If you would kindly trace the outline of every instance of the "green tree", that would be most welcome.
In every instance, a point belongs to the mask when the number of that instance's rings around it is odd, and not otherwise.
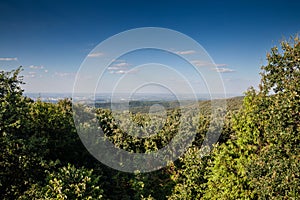
[[[235,132],[227,143],[219,146],[214,153],[212,164],[208,167],[206,191],[205,196],[206,199],[295,199],[300,196],[300,183],[299,179],[300,173],[300,161],[299,157],[300,153],[300,137],[299,133],[300,121],[300,87],[299,83],[300,73],[300,44],[297,36],[290,42],[286,41],[282,42],[280,51],[277,47],[271,48],[271,53],[267,55],[268,64],[262,67],[262,79],[258,92],[251,89],[247,92],[244,101],[244,108],[235,118],[233,122],[233,128]]]
[[[265,95],[264,99],[265,109],[261,109],[261,125],[263,129],[260,134],[258,149],[256,152],[257,156],[247,165],[247,169],[251,178],[251,182],[259,199],[297,199],[300,195],[300,113],[300,42],[297,36],[291,41],[282,41],[280,51],[277,47],[272,48],[271,53],[267,55],[268,62],[267,66],[263,66],[261,92]],[[267,94],[273,94],[268,97]]]
[[[74,125],[70,100],[62,100],[55,104],[38,101],[35,102],[28,98],[23,96],[23,91],[21,88],[22,78],[19,74],[22,68],[8,72],[0,71],[0,101],[1,105],[0,114],[0,146],[1,150],[0,163],[0,173],[1,177],[0,182],[0,199],[15,199],[33,184],[44,181],[46,176],[45,170],[53,170],[59,166],[70,163],[79,166],[87,165],[92,167],[93,160],[82,144],[76,132]]]
[[[254,197],[253,191],[249,184],[250,180],[247,176],[245,166],[252,158],[256,149],[258,136],[260,131],[259,119],[256,117],[260,114],[255,92],[254,90],[249,90],[244,99],[244,109],[233,117],[232,127],[234,132],[226,142],[215,147],[209,164],[207,168],[206,177],[207,181],[205,191],[204,199],[250,199]]]
[[[190,147],[183,157],[180,157],[178,162],[174,166],[175,170],[173,170],[172,178],[175,183],[175,187],[173,189],[172,194],[168,196],[168,199],[200,199],[203,195],[203,185],[206,181],[204,177],[205,172],[207,163],[207,157],[201,158],[201,150],[197,147]]]
[[[87,200],[96,199],[103,199],[103,191],[101,187],[100,177],[93,174],[93,170],[89,170],[84,168],[77,168],[69,164],[69,165],[65,167],[59,168],[57,172],[48,173],[46,184],[47,185],[43,186],[36,184],[32,185],[30,189],[25,192],[19,199],[57,199],[61,200],[68,199],[83,199]]]
[[[22,96],[23,92],[21,88],[22,78],[19,74],[21,71],[21,67],[16,70],[10,71],[11,72],[0,71],[0,102],[1,106],[0,111],[0,146],[1,150],[0,161],[0,173],[1,177],[0,182],[0,189],[1,191],[0,198],[5,199],[13,199],[20,193],[25,190],[32,183],[34,179],[40,175],[41,171],[39,166],[42,161],[42,159],[34,152],[29,151],[29,144],[26,137],[27,135],[28,115],[30,108],[29,106],[32,101],[29,99]],[[31,169],[37,169],[34,171]]]

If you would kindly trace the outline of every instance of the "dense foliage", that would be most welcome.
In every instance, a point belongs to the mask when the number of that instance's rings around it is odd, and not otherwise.
[[[31,100],[23,95],[22,85],[21,68],[10,72],[0,71],[0,146],[1,150],[0,165],[0,199],[7,199],[297,199],[300,195],[300,84],[300,43],[297,37],[291,42],[282,42],[280,50],[275,46],[267,56],[268,64],[262,67],[262,80],[258,91],[249,88],[244,99],[240,97],[227,99],[227,111],[222,134],[212,153],[208,156],[202,157],[201,145],[211,122],[211,101],[202,101],[197,105],[190,105],[185,108],[177,108],[177,102],[164,102],[163,106],[169,108],[163,124],[161,115],[148,115],[151,104],[161,102],[132,102],[131,112],[116,118],[108,108],[96,108],[96,118],[106,137],[117,147],[130,152],[146,152],[155,151],[165,146],[177,133],[182,118],[183,134],[196,133],[196,138],[191,147],[178,160],[169,163],[167,167],[150,173],[127,173],[114,170],[100,163],[89,154],[79,139],[74,124],[71,101],[67,99],[54,103]],[[128,134],[136,130],[131,122],[141,127],[140,132],[151,137],[141,138]],[[77,112],[91,112],[87,108],[78,106]],[[89,134],[87,125],[76,122]],[[182,113],[186,111],[193,117],[185,117]],[[120,127],[127,127],[125,131]]]
[[[300,112],[300,43],[297,37],[291,42],[281,42],[281,51],[276,47],[272,48],[271,53],[267,55],[268,64],[262,67],[262,79],[259,91],[249,90],[244,100],[244,109],[239,112],[234,118],[232,127],[234,131],[232,139],[217,148],[214,153],[211,164],[208,168],[207,177],[208,181],[205,196],[208,199],[297,199],[300,195],[300,137],[299,133],[300,129],[299,116]]]

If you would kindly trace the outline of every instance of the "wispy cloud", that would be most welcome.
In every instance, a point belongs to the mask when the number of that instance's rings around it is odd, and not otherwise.
[[[119,67],[126,67],[130,65],[129,63],[125,62],[122,62],[114,64],[114,66]]]
[[[187,55],[194,54],[197,52],[193,50],[186,50],[184,51],[175,51],[176,54],[181,55]]]
[[[16,61],[19,59],[16,57],[0,57],[0,61]]]
[[[114,74],[126,74],[127,72],[127,70],[115,70],[113,71],[109,71],[109,73]]]
[[[227,73],[236,72],[236,71],[227,67],[229,65],[225,64],[216,64],[211,62],[199,60],[194,60],[191,62],[194,66],[201,67],[210,67],[211,69],[220,73]]]
[[[200,60],[193,60],[191,63],[194,65],[198,67],[225,67],[229,65],[226,64],[216,64],[211,62]]]
[[[132,65],[130,64],[124,60],[116,60],[112,63],[113,64],[106,69],[108,70],[110,74],[123,74],[130,73],[134,73],[138,70],[131,70],[127,67],[129,67]]]
[[[108,67],[107,70],[111,71],[116,70],[120,70],[122,68],[115,66],[110,66],[112,67]],[[127,68],[126,67],[126,69],[127,69]]]
[[[30,65],[29,68],[32,69],[44,69],[44,66],[42,66]]]
[[[126,60],[122,59],[113,59],[112,62],[115,63],[126,62]]]
[[[229,65],[226,64],[215,64],[216,67],[225,67]]]
[[[228,68],[223,67],[219,67],[212,69],[220,73],[228,73],[235,72],[235,70]]]
[[[137,69],[133,69],[127,70],[129,69],[123,70],[125,69],[121,70],[112,70],[108,72],[111,74],[134,74],[138,72],[138,70]]]
[[[44,66],[40,65],[31,65],[24,67],[27,69],[23,72],[25,72],[24,77],[29,78],[34,78],[38,77],[39,78],[43,77],[43,73],[48,73],[48,71]]]
[[[62,72],[55,72],[55,74],[53,75],[60,77],[65,77],[74,76],[75,74],[76,73]]]
[[[94,52],[96,53],[92,53],[88,54],[88,57],[99,57],[104,56],[104,53],[100,52]]]
[[[198,60],[195,60],[191,61],[192,64],[198,67],[209,67],[214,66],[213,63],[208,62],[206,61]]]
[[[28,73],[24,75],[24,77],[29,78],[35,78],[36,76],[37,75],[35,71],[29,71]]]

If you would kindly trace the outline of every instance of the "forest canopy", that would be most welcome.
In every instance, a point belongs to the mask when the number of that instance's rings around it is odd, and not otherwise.
[[[0,146],[1,150],[0,165],[0,199],[7,199],[298,199],[300,194],[300,45],[298,36],[290,40],[281,42],[281,47],[273,47],[267,55],[267,64],[261,68],[261,81],[258,90],[251,88],[246,92],[244,98],[239,97],[227,99],[227,110],[221,136],[210,155],[200,158],[201,145],[210,123],[210,101],[202,101],[190,107],[197,106],[202,110],[189,120],[198,122],[196,133],[196,138],[191,147],[177,160],[162,169],[149,173],[128,173],[117,171],[102,164],[89,154],[79,138],[74,124],[71,99],[61,100],[57,103],[44,102],[39,100],[34,101],[23,94],[21,68],[8,72],[0,71]],[[178,131],[178,120],[181,111],[171,106],[168,112],[168,119],[160,132],[156,136],[146,140],[137,140],[130,137],[115,124],[111,111],[103,108],[97,108],[97,117],[99,125],[107,137],[114,145],[127,151],[138,152],[154,151],[165,146]],[[146,112],[136,112],[137,108],[130,116],[138,124],[148,123],[150,119]]]

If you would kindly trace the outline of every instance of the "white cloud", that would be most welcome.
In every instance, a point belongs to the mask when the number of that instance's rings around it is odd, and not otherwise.
[[[225,67],[229,65],[226,64],[215,64],[216,67]]]
[[[198,67],[204,67],[205,65],[205,67],[209,66],[213,66],[213,63],[210,63],[206,61],[198,60],[194,60],[190,62],[192,63],[192,64]]]
[[[26,78],[36,78],[36,77],[40,78],[44,77],[42,75],[35,71],[29,71],[28,73],[23,76]]]
[[[122,59],[113,59],[112,62],[115,63],[126,62],[126,60]]]
[[[35,65],[32,65],[28,66],[29,69],[41,72],[48,73],[48,71],[49,70],[45,69],[45,67],[41,65],[42,66]],[[32,74],[36,72],[30,71],[32,72],[28,72]]]
[[[88,57],[100,57],[104,55],[104,53],[100,52],[94,52],[96,53],[92,53],[88,54]]]
[[[107,68],[109,70],[115,70],[126,69],[128,68],[123,68],[116,66],[112,66]]]
[[[194,54],[197,52],[193,50],[187,50],[185,51],[175,51],[176,54],[181,55],[187,55]]]
[[[29,71],[28,74],[25,74],[24,77],[29,78],[35,78],[36,76],[36,72],[33,71]]]
[[[199,60],[193,60],[191,63],[196,66],[199,67],[225,67],[229,65],[226,64],[216,64],[211,62]]]
[[[62,72],[55,72],[55,76],[62,77],[66,77],[76,75],[74,73]]]
[[[128,73],[128,70],[112,70],[108,72],[111,74],[124,74]]]
[[[118,71],[113,72],[116,74],[125,74],[129,71],[122,70],[118,70]]]
[[[17,61],[18,60],[17,57],[2,57],[1,56],[0,61]]]
[[[229,68],[220,67],[212,69],[220,73],[228,73],[235,72],[235,70]]]
[[[44,69],[44,66],[38,66],[32,65],[28,67],[31,69]]]
[[[220,73],[229,73],[234,72],[236,71],[227,67],[229,65],[225,64],[216,64],[211,62],[199,60],[193,60],[191,63],[196,66],[199,67],[211,67],[211,69]]]
[[[109,71],[109,73],[114,74],[134,74],[138,72],[138,70],[136,69],[126,70],[128,69],[124,70],[126,69],[121,69],[119,70],[113,70]]]
[[[129,63],[124,60],[115,60],[111,66],[106,69],[110,72],[108,73],[115,74],[121,74],[132,73],[137,70],[130,70],[127,68],[131,65]]]
[[[126,62],[121,62],[116,64],[112,65],[114,66],[119,67],[125,67],[130,65]]]

